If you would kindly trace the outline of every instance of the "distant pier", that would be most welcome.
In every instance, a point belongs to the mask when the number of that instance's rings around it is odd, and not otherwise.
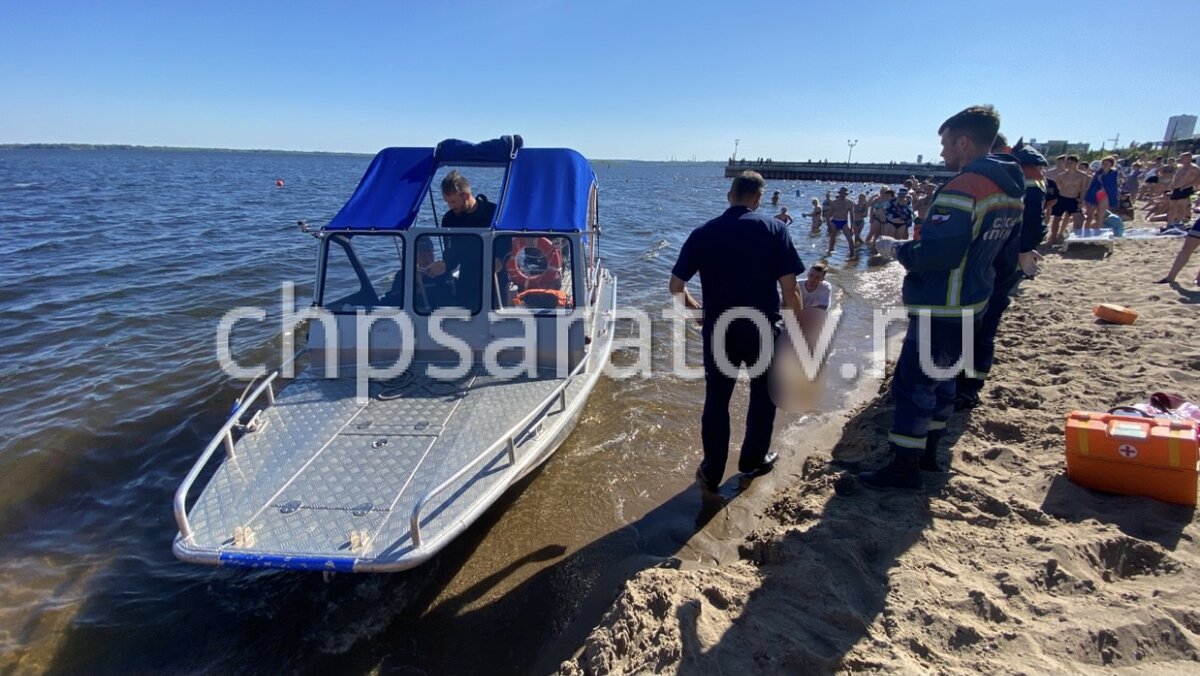
[[[725,178],[733,177],[746,170],[752,170],[771,180],[805,180],[884,183],[897,184],[912,176],[922,179],[933,177],[934,181],[940,183],[954,176],[956,172],[947,170],[943,164],[922,163],[860,163],[755,161],[740,160],[736,161],[731,159],[725,167]]]

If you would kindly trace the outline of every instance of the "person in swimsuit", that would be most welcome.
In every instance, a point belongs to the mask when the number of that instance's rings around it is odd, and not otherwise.
[[[811,203],[812,209],[809,214],[803,214],[803,215],[812,217],[812,233],[816,235],[819,231],[822,224],[822,218],[823,216],[821,204],[817,198],[812,198]]]
[[[788,208],[786,206],[782,206],[780,211],[775,217],[776,219],[781,221],[790,226],[794,219],[788,212]]]
[[[867,215],[869,211],[866,193],[858,193],[857,200],[854,204],[851,212],[853,232],[856,245],[861,245],[863,241],[862,235]]]
[[[1090,179],[1090,175],[1077,169],[1079,158],[1074,155],[1066,156],[1063,170],[1056,179],[1058,197],[1052,211],[1054,219],[1051,225],[1050,243],[1055,244],[1065,240],[1067,232],[1072,228],[1079,229],[1082,225],[1082,214],[1080,210],[1079,202],[1083,195]],[[1063,220],[1065,215],[1070,215],[1073,222],[1063,230]]]
[[[837,198],[831,202],[828,213],[829,225],[827,229],[829,236],[829,244],[826,256],[833,255],[839,233],[844,235],[850,251],[849,259],[857,259],[857,253],[854,242],[852,230],[849,226],[850,216],[854,206],[852,202],[847,198],[848,190],[845,186],[838,190]]]
[[[780,201],[781,192],[777,190],[772,193],[771,204],[774,206],[778,206]]]
[[[913,223],[914,216],[910,198],[907,188],[900,188],[895,199],[890,202],[886,212],[886,222],[881,234],[900,240],[907,240]]]
[[[1172,180],[1168,206],[1168,226],[1180,227],[1187,221],[1191,208],[1191,197],[1200,183],[1200,168],[1193,164],[1193,157],[1191,153],[1186,152],[1180,155],[1178,167]]]
[[[882,234],[887,222],[886,217],[887,210],[892,200],[895,199],[895,191],[888,186],[881,187],[879,196],[871,203],[870,228],[866,242],[868,244],[872,244]]]

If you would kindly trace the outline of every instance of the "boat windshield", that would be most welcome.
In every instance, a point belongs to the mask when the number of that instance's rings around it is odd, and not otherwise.
[[[444,235],[423,234],[417,237],[415,242],[414,277],[414,309],[420,314],[429,314],[441,308],[449,307],[466,309],[473,314],[479,313],[482,305],[482,240],[478,235],[467,233],[451,233]]]
[[[404,242],[402,238],[393,234],[339,234],[329,236],[323,287],[320,294],[320,304],[333,312],[349,312],[377,307],[403,307],[404,280],[403,268]]]

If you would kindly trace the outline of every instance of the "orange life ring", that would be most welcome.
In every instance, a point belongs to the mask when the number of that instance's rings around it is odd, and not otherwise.
[[[532,244],[527,237],[514,237],[511,252],[506,263],[506,268],[510,280],[523,289],[536,288],[550,288],[556,286],[560,282],[561,276],[562,254],[556,245],[548,237],[538,237]],[[529,273],[522,269],[522,263],[525,256],[525,251],[530,248],[536,249],[546,259],[546,266],[544,271],[534,274]]]

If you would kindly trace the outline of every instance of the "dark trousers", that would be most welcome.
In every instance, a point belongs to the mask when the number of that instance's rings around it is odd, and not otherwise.
[[[922,350],[937,368],[945,370],[961,358],[963,349],[962,320],[931,319],[926,330],[922,328],[919,317],[911,316],[893,377],[891,393],[895,406],[894,420],[888,438],[893,451],[898,454],[920,455],[925,449],[927,434],[944,429],[953,409],[955,393],[955,377],[936,378],[922,367],[920,356]],[[975,319],[975,327],[977,331],[979,320]]]
[[[704,362],[706,382],[705,401],[702,416],[702,440],[704,455],[700,470],[712,485],[720,484],[728,457],[730,434],[729,404],[737,379],[719,371],[713,356],[713,341],[706,331],[704,338]],[[740,452],[738,467],[743,472],[754,470],[762,464],[770,447],[776,408],[769,395],[769,368],[750,380],[750,393],[745,432]],[[735,366],[753,366],[763,354],[769,362],[773,351],[773,342],[762,347],[757,330],[735,322],[727,333],[725,352],[729,362]]]
[[[993,293],[975,331],[974,346],[974,365],[968,365],[967,371],[958,378],[958,390],[974,395],[982,388],[994,360],[995,346],[995,338],[1002,316],[1011,303],[1011,294],[1025,276],[1020,270],[1016,270],[1005,280],[998,279]]]

